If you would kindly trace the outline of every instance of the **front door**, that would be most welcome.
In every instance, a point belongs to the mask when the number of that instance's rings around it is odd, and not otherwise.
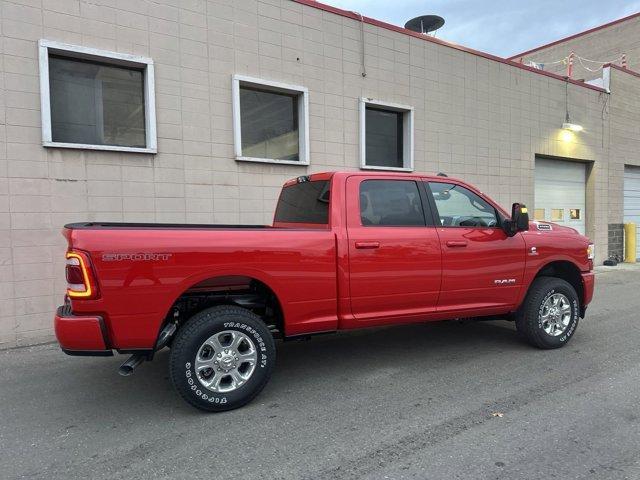
[[[436,219],[440,224],[438,228],[442,254],[442,287],[438,305],[438,311],[460,311],[461,315],[470,310],[486,310],[489,314],[507,309],[513,305],[523,281],[525,258],[525,241],[519,233],[509,238],[500,226],[501,220],[496,209],[479,195],[464,186],[448,181],[430,181],[428,185],[436,210]]]
[[[428,205],[424,191],[415,179],[393,176],[368,179],[358,176],[354,176],[347,179],[347,217],[350,275],[350,292],[352,312],[356,320],[373,322],[377,319],[416,316],[436,310],[441,278],[441,259],[440,244],[431,213],[425,210]]]

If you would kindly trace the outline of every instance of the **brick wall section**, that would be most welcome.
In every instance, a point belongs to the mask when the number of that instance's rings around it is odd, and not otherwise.
[[[599,61],[610,61],[625,53],[627,57],[628,68],[632,70],[640,70],[640,17],[636,17],[597,31],[571,39],[543,49],[525,55],[522,59],[542,63],[555,61],[568,56],[572,51],[584,58]],[[601,71],[595,72],[587,71],[576,59],[574,63],[573,78],[589,80],[601,77]],[[545,70],[563,75],[567,75],[567,65],[546,65]],[[585,62],[586,67],[593,69],[599,65]],[[517,62],[521,57],[514,58]]]
[[[594,161],[588,184],[590,195],[588,232],[599,246],[599,256],[607,252],[607,224],[621,216],[619,202],[608,205],[610,179],[622,175],[617,166],[609,168],[609,118],[602,113],[607,94],[569,84],[571,116],[586,128],[570,142],[561,141],[559,128],[564,118],[565,82],[371,25],[365,25],[367,78],[361,77],[360,22],[286,0],[189,0],[160,2],[116,0],[3,0],[1,20],[0,97],[0,346],[23,345],[52,339],[52,314],[64,291],[63,258],[65,245],[59,229],[67,222],[96,220],[111,221],[269,223],[280,184],[286,179],[315,171],[358,168],[358,97],[365,96],[415,107],[415,170],[446,173],[470,180],[505,206],[518,200],[533,205],[533,167],[536,154]],[[156,66],[158,155],[52,149],[41,147],[37,45],[39,38],[152,57]],[[234,161],[231,106],[231,77],[234,72],[309,87],[310,102],[311,167],[242,163]]]
[[[608,229],[608,257],[616,258],[619,262],[623,260],[624,238],[624,224],[609,224]]]

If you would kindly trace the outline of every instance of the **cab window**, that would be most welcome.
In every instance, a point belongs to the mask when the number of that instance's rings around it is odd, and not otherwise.
[[[281,193],[276,209],[274,220],[275,222],[288,223],[329,224],[329,218],[330,184],[328,180],[320,181],[309,181],[298,183],[284,187]]]
[[[462,186],[450,183],[429,182],[429,186],[433,195],[437,209],[441,226],[446,227],[495,227],[499,225],[497,213],[494,207],[473,192]]]
[[[360,211],[362,226],[425,226],[425,218],[419,191],[416,181],[400,180],[365,180],[360,185]]]

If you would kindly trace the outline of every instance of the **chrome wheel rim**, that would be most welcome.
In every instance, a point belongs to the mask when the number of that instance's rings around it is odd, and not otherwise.
[[[200,347],[197,352],[194,364],[196,376],[203,387],[215,393],[226,393],[236,390],[246,383],[254,373],[257,361],[257,349],[249,336],[241,332],[233,330],[226,330],[210,336]]]
[[[547,298],[542,307],[541,312],[541,321],[543,330],[548,334],[552,336],[558,336],[565,332],[570,323],[572,315],[571,307],[569,299],[563,294],[559,293],[555,293]]]

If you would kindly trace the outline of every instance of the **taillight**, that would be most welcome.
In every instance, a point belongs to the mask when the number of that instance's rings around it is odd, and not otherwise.
[[[66,267],[67,295],[72,298],[79,298],[90,299],[97,297],[97,288],[89,268],[89,261],[86,255],[80,252],[67,252],[66,257]]]

